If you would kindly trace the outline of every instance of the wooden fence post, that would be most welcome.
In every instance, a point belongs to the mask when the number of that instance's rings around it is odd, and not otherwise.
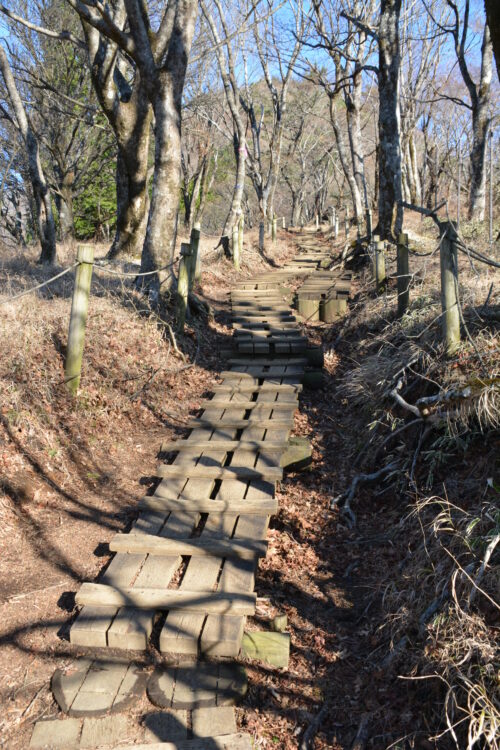
[[[192,266],[193,270],[191,275],[192,277],[191,282],[193,283],[201,280],[201,259],[199,250],[199,246],[201,233],[201,226],[199,222],[196,222],[193,226],[190,239],[192,258]]]
[[[402,233],[398,237],[397,254],[397,288],[398,300],[397,311],[399,317],[403,316],[409,305],[409,287],[410,283],[409,266],[408,239],[408,234]]]
[[[272,243],[274,244],[276,243],[277,235],[277,218],[275,215],[272,220]]]
[[[319,216],[316,212],[315,218],[315,222],[316,230],[319,230]]]
[[[72,394],[76,395],[80,383],[85,334],[94,257],[94,247],[82,245],[78,247],[77,256],[78,265],[75,276],[75,283],[72,301],[65,366],[65,382]]]
[[[339,221],[338,216],[335,216],[335,217],[334,236],[336,240],[338,238],[339,230]]]
[[[349,235],[349,219],[347,215],[346,214],[345,221],[345,233],[346,239]]]
[[[440,262],[441,270],[441,298],[443,317],[443,337],[448,355],[453,355],[460,343],[460,322],[458,292],[458,258],[456,224],[452,222],[446,222],[441,228]]]
[[[285,231],[286,227],[286,223],[285,216],[283,216],[282,219],[282,227]]]
[[[183,333],[186,318],[189,292],[189,255],[185,254],[182,254],[182,244],[181,247],[181,256],[179,266],[177,288],[177,327],[179,332]]]
[[[239,271],[240,267],[239,266],[239,225],[237,222],[232,229],[232,249],[233,263],[236,270]]]
[[[264,251],[265,243],[265,226],[263,221],[262,220],[259,224],[259,249],[261,252]]]

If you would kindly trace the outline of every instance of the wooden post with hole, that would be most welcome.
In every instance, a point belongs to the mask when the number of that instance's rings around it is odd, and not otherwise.
[[[232,229],[232,249],[233,263],[236,270],[238,271],[240,270],[239,251],[239,225],[237,222]]]
[[[201,232],[201,226],[199,222],[196,222],[193,226],[190,239],[192,259],[191,260],[193,272],[192,273],[191,283],[197,282],[201,280],[201,260],[199,247]]]
[[[441,298],[443,317],[442,329],[447,355],[454,355],[460,343],[460,321],[458,291],[458,259],[456,222],[447,222],[441,226],[440,264],[441,270]]]
[[[398,237],[397,254],[397,292],[398,298],[397,312],[400,317],[404,315],[409,305],[409,287],[410,283],[409,266],[408,239],[408,234],[402,233]]]
[[[82,245],[78,247],[77,256],[78,265],[75,276],[75,283],[72,301],[65,366],[65,382],[72,394],[76,395],[80,383],[84,344],[92,275],[94,256],[94,250],[92,246]]]
[[[277,239],[277,217],[273,215],[272,224],[272,243],[275,244]]]
[[[181,246],[181,256],[179,264],[177,291],[177,327],[179,332],[183,333],[186,317],[188,304],[189,290],[189,262],[190,255],[182,253],[184,242]]]

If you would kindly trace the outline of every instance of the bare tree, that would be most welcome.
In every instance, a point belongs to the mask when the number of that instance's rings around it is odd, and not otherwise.
[[[16,128],[24,146],[36,213],[37,228],[41,244],[41,252],[39,263],[54,263],[56,259],[56,245],[55,226],[50,193],[41,163],[39,142],[32,127],[14,78],[5,50],[0,44],[0,69],[6,88],[10,110],[0,103],[1,110],[4,115]]]
[[[269,209],[273,210],[273,198],[279,174],[284,127],[286,122],[288,89],[293,71],[302,46],[306,23],[301,1],[294,9],[295,21],[293,40],[290,44],[283,44],[278,32],[276,19],[272,11],[272,1],[268,0],[268,14],[264,21],[253,26],[253,43],[259,59],[270,100],[271,122],[267,122],[265,116],[266,108],[263,101],[258,114],[259,106],[255,103],[256,87],[249,84],[246,57],[244,62],[245,72],[245,88],[240,94],[240,102],[247,116],[252,136],[252,147],[247,156],[248,172],[256,193],[262,219],[267,219]],[[266,136],[266,144],[263,143],[263,131]],[[275,69],[271,73],[270,62]]]
[[[428,11],[441,32],[449,34],[453,41],[453,46],[461,75],[469,96],[469,103],[457,96],[448,96],[452,101],[470,110],[472,115],[472,146],[470,154],[471,178],[469,202],[469,219],[484,220],[485,208],[485,180],[486,176],[485,165],[487,139],[491,123],[491,94],[493,50],[488,23],[484,23],[482,35],[480,67],[478,83],[473,80],[468,59],[470,35],[470,0],[464,0],[460,3],[449,0],[445,0],[450,12],[449,17],[444,23],[434,16],[431,8],[427,6]],[[447,93],[441,93],[442,96],[447,97]]]
[[[93,85],[99,102],[116,138],[118,152],[116,172],[117,202],[117,214],[116,233],[109,254],[112,258],[123,253],[137,254],[143,246],[148,208],[148,156],[152,111],[142,78],[132,57],[122,50],[119,37],[112,33],[114,28],[118,29],[125,24],[126,16],[124,0],[113,0],[107,5],[104,17],[92,12],[82,0],[64,0],[80,17],[84,39],[79,38],[71,22],[59,6],[56,13],[50,13],[39,0],[25,0],[25,16],[21,16],[0,4],[0,11],[13,23],[22,25],[51,39],[68,42],[83,51],[87,57]]]
[[[369,62],[372,55],[373,34],[368,34],[364,24],[357,23],[360,15],[370,17],[373,12],[373,2],[362,5],[358,0],[344,3],[333,0],[326,2],[315,0],[314,6],[315,27],[320,47],[326,50],[333,64],[335,74],[332,81],[318,65],[314,65],[314,79],[327,90],[330,101],[330,117],[334,133],[338,155],[350,191],[356,223],[361,224],[364,211],[368,206],[368,197],[364,166],[364,153],[361,123],[361,113],[363,101],[363,71],[377,72],[376,68]],[[341,110],[345,111],[348,143],[346,143],[340,117]],[[312,46],[317,46],[317,41],[313,39]]]
[[[205,0],[200,0],[200,6],[211,33],[214,46],[214,51],[218,64],[227,103],[231,114],[233,127],[233,144],[236,166],[235,181],[231,203],[222,231],[221,242],[226,253],[229,254],[229,238],[232,228],[237,222],[242,212],[242,200],[245,181],[247,152],[245,132],[245,124],[240,105],[240,90],[237,78],[235,58],[232,47],[235,36],[231,31],[220,0],[213,0],[214,10],[213,12]]]
[[[197,9],[197,0],[169,0],[154,27],[156,19],[140,0],[125,0],[123,9],[121,0],[116,0],[117,13],[99,3],[88,7],[82,0],[65,0],[80,16],[85,28],[93,29],[116,45],[124,55],[132,59],[140,75],[141,89],[146,94],[154,112],[155,152],[152,193],[141,263],[142,272],[156,272],[148,284],[155,300],[161,294],[169,290],[173,282],[172,262],[175,249],[179,203],[181,154],[181,104],[187,66],[194,31]],[[126,80],[119,67],[117,77],[122,87]],[[116,56],[116,49],[107,48],[107,55]],[[137,148],[144,144],[139,140]],[[123,29],[128,25],[129,31]]]
[[[487,21],[490,30],[493,48],[496,62],[498,79],[500,80],[500,14],[498,11],[498,5],[497,0],[485,0],[485,9]]]

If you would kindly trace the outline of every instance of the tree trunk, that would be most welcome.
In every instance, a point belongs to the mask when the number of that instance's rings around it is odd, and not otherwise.
[[[437,163],[437,145],[432,143],[425,155],[427,165],[428,179],[426,199],[426,207],[431,210],[434,208],[436,197],[438,193],[439,171]]]
[[[56,195],[56,203],[59,219],[59,234],[61,241],[63,241],[74,238],[74,224],[73,201],[74,172],[70,171],[62,175],[59,173],[58,193]]]
[[[401,174],[399,88],[400,51],[399,46],[399,20],[401,8],[401,0],[381,0],[381,12],[378,36],[379,40],[379,134],[380,142],[379,165],[379,198],[378,202],[379,216],[378,233],[382,239],[396,241],[402,229],[403,212],[400,203],[402,197]]]
[[[410,188],[411,202],[417,205],[421,205],[422,197],[422,193],[420,181],[420,177],[418,168],[417,153],[415,146],[414,134],[412,132],[409,137],[408,143],[409,155],[409,161],[411,177]]]
[[[184,226],[190,233],[194,222],[194,215],[200,194],[201,184],[206,162],[206,157],[195,176],[193,186],[191,193],[189,193],[189,185],[183,191],[184,205],[185,209],[184,216]]]
[[[116,136],[118,148],[116,174],[117,198],[117,222],[114,240],[108,254],[109,259],[126,254],[133,256],[140,255],[144,240],[149,206],[148,183],[148,159],[152,111],[143,86],[137,81],[130,101],[120,103],[120,109],[112,125]]]
[[[218,153],[215,151],[214,158],[214,166],[212,171],[210,174],[210,157],[205,161],[203,170],[198,203],[193,212],[193,225],[195,220],[201,224],[206,204],[207,195],[211,189],[216,175],[218,158]]]
[[[473,108],[472,122],[473,140],[470,158],[471,166],[471,176],[470,197],[468,214],[468,218],[483,221],[485,214],[486,163],[487,140],[491,121],[489,114],[489,110],[488,103],[480,100],[477,107]]]
[[[0,45],[0,67],[13,111],[16,116],[12,120],[19,132],[25,145],[29,177],[32,187],[36,213],[36,222],[41,245],[40,263],[54,263],[56,259],[56,242],[55,223],[53,214],[50,194],[42,167],[40,157],[38,141],[27,117],[22,100],[16,86],[14,78],[4,49]]]
[[[242,122],[240,129],[239,125],[235,130],[233,139],[236,165],[235,185],[233,191],[233,195],[229,212],[225,222],[222,234],[223,237],[229,237],[232,231],[232,227],[237,223],[241,214],[241,205],[244,188],[246,169],[246,154],[245,135]]]
[[[493,47],[496,63],[498,77],[500,81],[500,14],[498,11],[498,0],[485,0],[485,9]]]
[[[338,95],[330,96],[330,117],[335,136],[338,154],[344,174],[348,183],[352,199],[356,223],[360,223],[363,217],[363,213],[361,197],[355,177],[352,165],[352,160],[350,160],[336,112],[336,103],[338,99]]]
[[[141,272],[158,271],[151,284],[147,285],[158,295],[168,292],[172,285],[174,277],[171,265],[173,261],[176,240],[181,176],[180,171],[181,147],[181,123],[180,102],[176,102],[173,86],[168,76],[162,70],[160,90],[154,104],[155,126],[155,155],[152,193],[147,227],[141,262]]]
[[[351,95],[346,99],[346,106],[348,131],[354,175],[358,191],[360,204],[357,210],[361,214],[362,210],[368,208],[368,201],[364,165],[364,160],[363,141],[361,131],[361,119],[360,112],[361,108],[362,82],[361,71],[356,70],[353,77],[353,86]]]

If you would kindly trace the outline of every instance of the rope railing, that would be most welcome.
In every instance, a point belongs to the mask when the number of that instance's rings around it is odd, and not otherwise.
[[[62,277],[74,269],[81,263],[78,261],[73,264],[65,269],[61,272],[47,280],[38,284],[31,288],[2,300],[0,300],[0,305],[6,304],[32,293],[48,285],[58,279]]]
[[[7,304],[35,292],[44,287],[61,278],[80,265],[80,261],[77,261],[59,273],[52,277],[28,289],[0,300],[0,305]],[[150,276],[163,272],[173,267],[177,261],[173,262],[159,269],[145,272],[123,272],[111,269],[99,262],[93,262],[94,269],[112,275],[122,277],[130,277],[134,278]]]

